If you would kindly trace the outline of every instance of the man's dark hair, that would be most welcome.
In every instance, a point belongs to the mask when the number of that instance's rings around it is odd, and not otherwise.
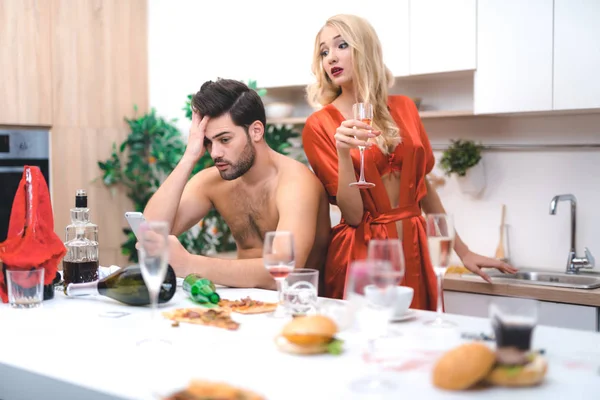
[[[243,126],[248,133],[248,127],[254,122],[258,120],[265,126],[266,120],[264,105],[260,97],[255,90],[251,89],[245,84],[239,81],[228,79],[218,79],[216,82],[208,81],[203,84],[200,89],[192,98],[192,108],[199,113],[201,117],[207,116],[211,118],[219,117],[229,112],[232,121],[238,126]]]

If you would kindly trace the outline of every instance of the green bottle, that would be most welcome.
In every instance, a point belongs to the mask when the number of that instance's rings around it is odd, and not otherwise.
[[[207,279],[197,274],[188,274],[183,282],[182,287],[184,291],[192,300],[201,304],[218,304],[220,297],[216,291],[214,283]]]

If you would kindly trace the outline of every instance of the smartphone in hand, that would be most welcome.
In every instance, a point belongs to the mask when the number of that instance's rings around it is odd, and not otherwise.
[[[138,233],[140,227],[143,222],[145,222],[145,218],[141,212],[126,212],[125,217],[129,224],[135,236],[139,239]]]

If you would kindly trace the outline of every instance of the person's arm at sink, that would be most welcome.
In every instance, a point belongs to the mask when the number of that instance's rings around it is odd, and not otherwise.
[[[495,268],[504,273],[509,273],[513,274],[517,272],[517,269],[500,260],[483,256],[473,252],[469,248],[462,240],[457,232],[455,231],[454,249],[464,266],[470,271],[478,275],[486,281],[491,283],[491,279],[487,274],[483,272],[482,268]],[[423,209],[426,214],[437,213],[445,214],[446,212],[440,199],[434,187],[430,185],[426,179],[427,193],[423,199],[421,204]]]

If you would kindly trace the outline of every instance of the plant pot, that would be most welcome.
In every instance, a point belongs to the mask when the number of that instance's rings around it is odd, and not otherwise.
[[[476,196],[480,195],[484,188],[486,184],[485,169],[483,163],[483,158],[476,165],[468,169],[464,177],[458,176],[457,179],[460,189],[463,193],[471,195]]]

